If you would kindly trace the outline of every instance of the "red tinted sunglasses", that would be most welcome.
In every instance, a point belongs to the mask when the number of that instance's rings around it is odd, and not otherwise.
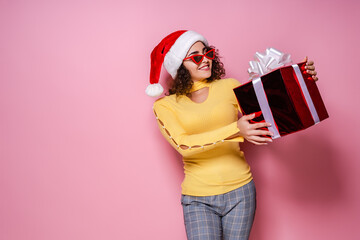
[[[204,56],[205,57],[212,60],[213,59],[215,58],[215,49],[210,49],[210,50],[205,53],[206,54],[200,55],[200,54],[189,56],[191,57],[184,58],[184,61],[190,59],[196,64],[200,64],[203,60]]]

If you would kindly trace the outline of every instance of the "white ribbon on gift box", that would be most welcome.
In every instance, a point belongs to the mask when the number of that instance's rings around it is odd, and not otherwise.
[[[298,65],[296,64],[292,65],[293,68],[296,76],[298,80],[299,84],[304,95],[305,99],[310,111],[315,124],[319,123],[320,122],[319,117],[317,113],[316,109],[313,102],[303,77],[301,73],[301,71]]]
[[[268,102],[263,86],[260,76],[252,81],[253,87],[263,116],[266,122],[272,124],[268,128],[269,131],[273,133],[272,139],[275,139],[280,137],[280,135],[277,128],[271,111]]]

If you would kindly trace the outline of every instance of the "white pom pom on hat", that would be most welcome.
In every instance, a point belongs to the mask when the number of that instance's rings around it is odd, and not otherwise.
[[[163,64],[167,72],[172,76],[173,80],[176,76],[178,68],[180,67],[188,51],[194,43],[199,41],[203,42],[208,47],[208,41],[200,34],[193,31],[184,30],[180,30],[172,33],[165,37],[153,50],[151,54],[150,86],[149,84],[145,91],[147,95],[154,97],[160,96],[163,91],[163,87],[158,83],[159,81],[161,70]]]
[[[147,95],[152,97],[156,97],[160,96],[163,92],[164,89],[163,88],[159,83],[156,83],[148,85],[145,91]]]

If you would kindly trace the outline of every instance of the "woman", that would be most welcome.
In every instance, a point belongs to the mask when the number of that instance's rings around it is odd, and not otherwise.
[[[168,95],[156,101],[153,108],[161,132],[168,141],[183,157],[185,177],[182,186],[182,196],[181,201],[183,208],[185,225],[188,239],[209,239],[213,240],[222,239],[248,239],[252,225],[256,206],[256,192],[250,168],[238,143],[246,140],[257,145],[265,145],[273,141],[268,137],[273,133],[260,129],[271,125],[267,123],[250,123],[256,114],[246,115],[238,119],[239,106],[232,89],[241,85],[236,79],[220,79],[224,76],[225,71],[214,48],[209,46],[207,40],[201,35],[192,31],[177,31],[167,36],[156,46],[151,55],[152,63],[150,77],[151,84],[146,91],[148,95],[157,96],[161,94],[162,88],[158,83],[162,63],[175,81],[170,89]],[[315,80],[317,80],[313,62],[308,62],[306,67]]]

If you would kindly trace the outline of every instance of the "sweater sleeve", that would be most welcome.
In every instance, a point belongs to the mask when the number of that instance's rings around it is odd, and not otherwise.
[[[231,88],[231,93],[229,93],[233,98],[233,104],[236,109],[243,115],[243,113],[240,107],[235,94],[233,91],[233,89],[240,86],[241,84],[238,80],[231,78],[227,80],[229,80],[229,84]],[[237,142],[244,142],[244,138],[239,136],[239,137],[232,138],[226,141]]]
[[[243,114],[238,102],[235,94],[233,91],[233,89],[238,87],[242,84],[240,82],[235,79],[228,79],[231,80],[232,95],[233,97],[233,103],[241,114]]]
[[[188,157],[195,154],[213,149],[218,144],[223,143],[227,141],[236,142],[242,142],[244,141],[242,137],[238,137],[227,140],[225,139],[239,132],[236,121],[232,123],[219,128],[214,130],[208,131],[203,133],[193,134],[187,134],[185,130],[183,129],[176,113],[166,105],[159,102],[155,102],[153,108],[160,130],[162,134],[167,140],[179,153],[185,157]]]

